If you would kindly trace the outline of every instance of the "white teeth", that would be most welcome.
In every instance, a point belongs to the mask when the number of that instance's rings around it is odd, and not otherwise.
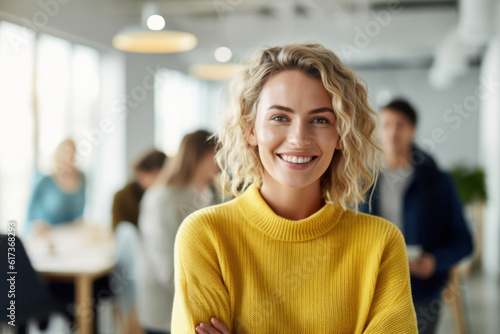
[[[311,161],[313,157],[300,157],[288,155],[280,155],[283,160],[293,163],[300,164],[307,163]]]

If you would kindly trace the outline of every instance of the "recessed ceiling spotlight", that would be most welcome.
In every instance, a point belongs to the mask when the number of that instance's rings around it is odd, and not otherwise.
[[[220,47],[216,49],[214,53],[214,56],[216,60],[223,63],[227,62],[231,59],[232,55],[232,51],[227,47]]]

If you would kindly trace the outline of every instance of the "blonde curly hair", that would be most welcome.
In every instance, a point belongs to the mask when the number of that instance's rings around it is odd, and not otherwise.
[[[222,196],[232,195],[239,196],[249,184],[254,183],[261,187],[263,176],[263,167],[256,147],[251,146],[247,141],[250,131],[255,123],[258,102],[261,90],[272,74],[288,70],[298,70],[310,77],[320,79],[332,98],[332,104],[336,117],[336,124],[342,150],[336,150],[331,163],[321,178],[321,187],[324,200],[328,203],[338,202],[344,210],[352,207],[358,212],[358,204],[365,201],[365,194],[377,179],[380,171],[382,150],[376,137],[377,113],[369,106],[366,83],[355,75],[353,71],[342,63],[332,51],[315,42],[305,42],[265,48],[257,52],[249,61],[245,62],[237,75],[229,84],[229,100],[218,131],[213,136],[217,138],[216,160],[221,170],[220,178],[218,183]]]

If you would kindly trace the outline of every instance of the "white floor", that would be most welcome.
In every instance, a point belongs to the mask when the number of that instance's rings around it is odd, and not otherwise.
[[[466,317],[470,334],[500,334],[500,281],[491,279],[487,277],[480,272],[476,271],[466,278],[463,283],[464,287],[463,292]],[[456,334],[455,327],[451,316],[449,308],[445,307],[441,316],[438,327],[438,334]]]

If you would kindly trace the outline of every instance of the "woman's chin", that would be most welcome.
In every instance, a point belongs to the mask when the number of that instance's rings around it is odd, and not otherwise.
[[[287,187],[297,189],[305,189],[309,187],[316,182],[319,182],[319,178],[318,180],[313,180],[307,179],[309,180],[301,180],[296,178],[298,177],[294,177],[294,179],[288,179],[278,180],[278,183],[285,187]]]

